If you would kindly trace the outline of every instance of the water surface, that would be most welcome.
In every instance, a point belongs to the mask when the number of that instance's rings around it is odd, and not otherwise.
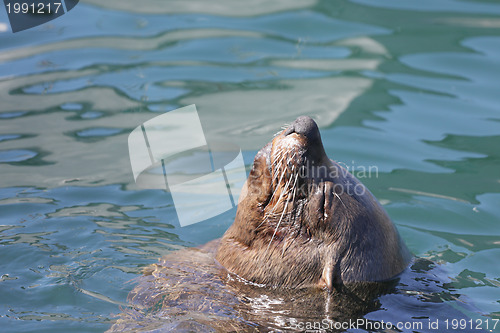
[[[110,327],[134,284],[128,282],[159,257],[181,247],[199,245],[221,236],[234,219],[234,210],[202,223],[181,229],[170,195],[159,190],[141,190],[134,185],[128,156],[127,137],[133,128],[161,113],[196,103],[207,138],[232,141],[241,147],[248,167],[257,151],[283,125],[306,113],[318,121],[328,156],[351,167],[376,166],[378,173],[362,180],[386,208],[413,254],[439,262],[453,283],[454,292],[476,308],[480,318],[500,318],[500,112],[500,5],[493,1],[346,1],[248,1],[236,8],[230,1],[158,1],[84,0],[68,14],[43,26],[14,34],[8,30],[5,10],[0,10],[0,242],[2,269],[0,280],[0,322],[5,331],[30,332],[102,331]],[[373,321],[385,316],[376,312],[368,315]]]

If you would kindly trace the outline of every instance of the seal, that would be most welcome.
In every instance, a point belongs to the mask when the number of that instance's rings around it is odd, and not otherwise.
[[[326,288],[330,291],[338,286],[356,283],[388,281],[396,277],[410,264],[411,255],[384,209],[366,187],[345,169],[327,157],[322,142],[319,130],[314,120],[306,116],[300,116],[257,153],[249,176],[243,188],[234,222],[223,236],[216,254],[216,260],[230,272],[248,281],[266,286],[295,288],[310,287]]]
[[[416,258],[409,269],[404,270],[412,259],[391,220],[372,194],[348,172],[326,156],[317,126],[310,117],[300,117],[277,136],[256,155],[252,170],[241,194],[235,221],[222,237],[197,248],[184,248],[168,253],[155,264],[148,266],[127,298],[128,304],[108,332],[140,331],[145,332],[220,332],[303,331],[307,330],[342,331],[353,328],[369,331],[394,330],[392,326],[373,327],[383,322],[415,323],[417,309],[422,325],[444,322],[450,318],[468,320],[459,310],[466,303],[461,299],[450,306],[442,300],[456,300],[460,296],[445,273],[429,260]],[[369,319],[364,315],[375,312]]]

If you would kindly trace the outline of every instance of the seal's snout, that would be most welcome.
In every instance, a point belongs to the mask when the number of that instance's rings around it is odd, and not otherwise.
[[[319,161],[324,159],[328,159],[325,154],[320,134],[319,129],[316,123],[311,117],[305,116],[300,116],[282,132],[284,137],[286,137],[294,133],[306,140],[299,140],[294,142],[300,142],[300,144],[305,151],[307,151],[308,158],[312,161]]]
[[[317,125],[313,119],[307,116],[300,116],[285,130],[284,135],[286,136],[295,133],[301,135],[305,137],[310,141],[317,141],[320,137],[319,130]]]

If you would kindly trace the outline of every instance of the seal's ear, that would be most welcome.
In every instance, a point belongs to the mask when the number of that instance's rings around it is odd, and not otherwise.
[[[323,269],[321,277],[319,281],[319,286],[320,288],[324,288],[326,287],[331,293],[333,289],[333,269],[332,265],[326,265]]]
[[[327,288],[332,293],[334,289],[338,289],[342,284],[342,280],[340,274],[340,264],[338,260],[338,256],[334,255],[326,257],[328,258],[324,264],[321,276],[317,285],[321,288]]]

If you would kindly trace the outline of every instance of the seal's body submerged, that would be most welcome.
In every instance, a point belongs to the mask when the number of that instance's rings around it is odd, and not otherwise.
[[[372,194],[353,176],[326,156],[317,126],[311,118],[302,116],[277,136],[256,155],[250,175],[243,189],[234,223],[223,236],[216,258],[227,270],[249,281],[270,286],[296,287],[325,286],[330,290],[336,286],[353,283],[383,281],[395,277],[407,267],[411,257],[391,220]]]

